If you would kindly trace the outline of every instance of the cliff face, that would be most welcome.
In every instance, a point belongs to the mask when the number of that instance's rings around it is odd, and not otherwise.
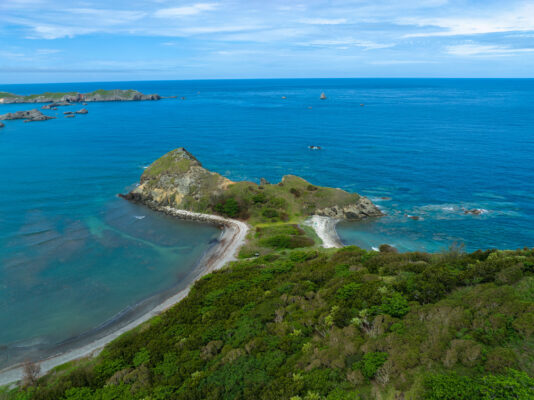
[[[127,199],[141,202],[154,208],[161,208],[167,206],[191,211],[220,214],[248,220],[252,223],[293,221],[304,219],[311,215],[321,215],[341,219],[359,219],[367,217],[382,216],[381,212],[370,200],[355,193],[349,193],[340,189],[314,186],[302,178],[290,175],[284,176],[279,184],[271,184],[263,179],[261,185],[251,182],[233,182],[217,173],[206,170],[193,155],[183,148],[179,148],[168,153],[153,163],[142,175],[139,186],[123,197]]]
[[[113,101],[129,101],[158,100],[162,98],[156,94],[147,95],[135,90],[97,90],[86,94],[76,92],[60,93],[46,93],[35,95],[22,96],[4,92],[0,93],[0,104],[27,103],[49,103],[54,102],[63,103],[90,102]]]

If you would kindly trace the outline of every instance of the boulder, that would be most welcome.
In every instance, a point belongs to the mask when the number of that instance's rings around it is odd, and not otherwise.
[[[81,110],[74,112],[77,114],[88,114],[88,110],[84,108],[81,109]]]
[[[3,128],[5,126],[1,121],[0,124],[0,128]]]
[[[356,220],[368,217],[376,217],[384,215],[367,197],[360,196],[357,202],[342,207],[340,206],[335,206],[322,209],[316,211],[315,214],[321,216],[325,216],[337,219],[352,220]]]

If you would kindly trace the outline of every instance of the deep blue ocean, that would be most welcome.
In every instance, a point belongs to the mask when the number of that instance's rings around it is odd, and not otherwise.
[[[5,121],[5,128],[0,128],[0,167],[3,185],[0,199],[0,367],[33,349],[48,349],[68,339],[84,334],[157,299],[157,294],[187,285],[187,275],[220,233],[214,227],[175,220],[117,198],[116,194],[131,189],[147,165],[168,151],[183,145],[206,166],[234,180],[279,181],[284,174],[298,174],[315,184],[338,187],[371,197],[388,215],[378,220],[339,224],[338,231],[343,242],[371,249],[387,242],[402,250],[440,251],[457,242],[468,250],[495,248],[512,249],[534,245],[534,80],[438,79],[317,79],[309,80],[229,80],[0,85],[0,90],[21,94],[121,88],[179,98],[150,102],[88,103],[89,114],[66,119],[62,112],[82,107],[78,105],[44,112],[59,118],[44,122]],[[0,114],[41,106],[25,105],[0,105]],[[481,215],[465,214],[465,209],[484,209]],[[308,145],[322,146],[321,151],[309,151]],[[318,99],[323,91],[329,99]]]

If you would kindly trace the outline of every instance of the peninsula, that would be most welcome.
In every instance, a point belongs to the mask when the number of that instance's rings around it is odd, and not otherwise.
[[[534,399],[532,360],[534,356],[534,249],[506,251],[490,250],[467,254],[455,247],[436,255],[418,252],[401,254],[385,244],[379,251],[367,251],[354,246],[326,249],[327,245],[305,222],[320,218],[320,222],[381,216],[380,210],[364,197],[338,189],[315,186],[296,176],[286,176],[278,183],[234,182],[205,168],[187,151],[180,147],[154,162],[142,175],[140,185],[123,197],[175,216],[219,224],[226,228],[216,253],[211,253],[190,289],[178,294],[152,313],[115,334],[78,351],[41,362],[42,370],[32,362],[17,370],[0,373],[4,383],[23,378],[22,387],[0,390],[5,399],[122,399],[363,400],[384,399],[441,400]]]
[[[157,100],[162,98],[157,94],[151,94],[147,95],[135,90],[104,90],[100,89],[95,91],[87,93],[72,92],[56,93],[47,92],[42,94],[20,95],[4,92],[0,92],[0,104],[29,103],[57,103],[57,105],[61,105],[82,102],[96,102],[119,101],[134,101]]]
[[[142,203],[156,210],[168,213],[174,209],[239,219],[255,227],[255,234],[243,251],[252,254],[265,254],[273,241],[279,241],[277,247],[295,248],[315,245],[314,239],[320,239],[325,247],[340,247],[341,245],[334,228],[338,220],[355,220],[371,217],[378,217],[383,214],[370,200],[355,193],[350,193],[340,189],[316,186],[297,176],[286,174],[279,183],[272,184],[262,178],[260,184],[245,181],[233,182],[219,174],[205,169],[197,159],[184,148],[179,148],[166,154],[146,169],[141,178],[139,186],[123,197],[130,200]],[[315,229],[317,237],[306,230],[307,224]]]

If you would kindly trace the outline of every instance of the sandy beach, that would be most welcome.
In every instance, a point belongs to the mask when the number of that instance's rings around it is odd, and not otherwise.
[[[318,237],[322,240],[324,248],[339,248],[344,247],[336,231],[335,227],[338,221],[332,218],[324,216],[313,215],[312,217],[305,222],[305,224],[313,228],[315,231]]]
[[[109,343],[124,333],[134,328],[171,307],[186,297],[196,280],[213,271],[221,268],[229,262],[234,260],[239,249],[245,242],[249,227],[246,223],[238,220],[229,219],[213,215],[197,213],[165,207],[158,210],[178,218],[198,221],[222,226],[223,230],[218,244],[204,256],[194,273],[192,281],[185,289],[178,292],[145,314],[110,334],[74,350],[55,355],[39,362],[43,374],[58,366],[70,361],[91,356],[95,356]],[[11,384],[22,379],[23,375],[23,366],[15,365],[0,371],[0,386]]]

